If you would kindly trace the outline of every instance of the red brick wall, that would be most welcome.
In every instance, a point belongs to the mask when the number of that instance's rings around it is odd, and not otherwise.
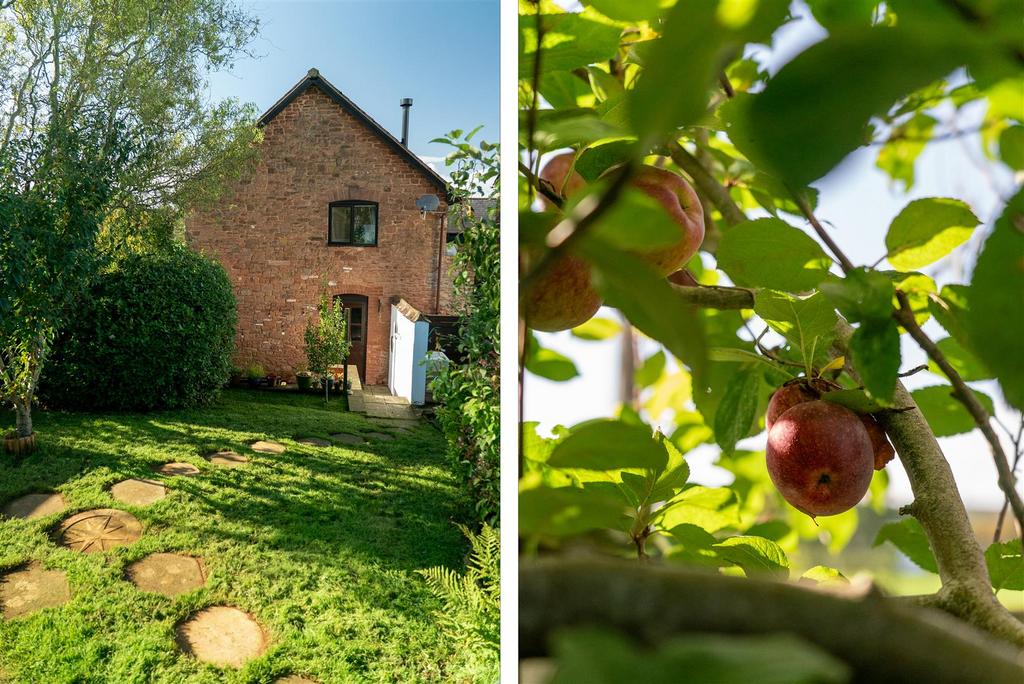
[[[440,213],[447,210],[443,195],[410,161],[317,88],[309,88],[267,124],[259,161],[253,172],[223,196],[216,207],[193,212],[186,221],[186,233],[192,247],[221,261],[230,276],[239,306],[235,364],[243,368],[257,362],[273,373],[289,375],[304,361],[303,332],[325,286],[329,295],[356,294],[368,296],[366,383],[382,384],[387,382],[391,296],[399,295],[423,312],[434,313],[442,215],[420,216],[413,202],[427,192],[441,198]],[[379,202],[377,247],[327,246],[328,204],[340,200],[367,200]],[[442,310],[449,297],[442,292]]]

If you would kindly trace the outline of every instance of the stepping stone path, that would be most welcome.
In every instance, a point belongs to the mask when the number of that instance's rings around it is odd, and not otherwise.
[[[249,462],[247,457],[232,451],[220,451],[206,456],[207,460],[213,464],[233,468],[239,467]]]
[[[371,438],[380,441],[391,441],[395,439],[394,435],[386,433],[376,432],[370,432],[365,434],[366,438]]]
[[[200,560],[190,556],[168,553],[154,553],[132,564],[127,570],[126,575],[129,580],[142,591],[156,593],[172,598],[204,585],[206,580],[204,569]]]
[[[327,447],[331,446],[331,443],[325,440],[318,438],[302,438],[296,440],[296,442],[307,445],[319,447]]]
[[[284,453],[286,449],[284,445],[275,442],[259,440],[250,445],[250,448],[260,453],[277,454]]]
[[[162,475],[173,476],[192,476],[200,474],[200,469],[193,464],[182,462],[165,463],[153,469],[155,472]]]
[[[320,684],[314,680],[298,675],[288,675],[274,680],[274,684]]]
[[[34,519],[44,517],[56,513],[63,512],[66,508],[66,503],[62,495],[57,493],[34,493],[22,496],[8,503],[2,511],[3,517],[22,519]]]
[[[68,518],[59,526],[56,533],[59,543],[73,550],[85,553],[97,553],[134,542],[141,536],[142,526],[139,520],[129,513],[114,509],[96,509],[79,513]]]
[[[26,566],[5,574],[0,580],[0,606],[4,618],[8,619],[31,613],[44,608],[59,606],[70,599],[70,591],[64,571],[46,570],[40,563],[32,562]]]
[[[222,667],[240,667],[247,661],[262,654],[267,649],[267,638],[261,626],[248,614],[234,607],[214,606],[200,611],[176,627],[177,643],[183,651],[201,661]]]
[[[366,440],[361,436],[348,433],[335,433],[330,435],[331,439],[345,444],[354,445],[361,445],[366,443]]]
[[[166,497],[167,492],[166,487],[161,483],[153,480],[129,479],[112,486],[110,491],[112,496],[120,502],[132,505],[143,506],[153,503]]]

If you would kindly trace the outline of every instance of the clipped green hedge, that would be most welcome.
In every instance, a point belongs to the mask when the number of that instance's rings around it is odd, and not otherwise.
[[[193,252],[182,244],[156,250],[136,251],[121,255],[97,279],[80,302],[54,345],[40,389],[40,399],[48,406],[83,409],[149,410],[195,406],[212,401],[229,377],[235,336],[236,306],[230,282],[221,265]]]

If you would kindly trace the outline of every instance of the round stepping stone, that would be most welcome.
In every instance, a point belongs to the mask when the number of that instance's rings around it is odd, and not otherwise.
[[[22,519],[35,519],[64,511],[66,507],[66,503],[62,495],[57,493],[34,493],[22,496],[8,503],[2,511],[3,517]]]
[[[205,456],[210,463],[231,468],[239,467],[249,462],[247,457],[232,451],[221,451]]]
[[[114,509],[96,509],[79,513],[68,518],[57,528],[57,536],[59,543],[73,550],[85,553],[97,553],[134,542],[142,535],[142,524],[130,513]]]
[[[234,607],[214,606],[200,611],[176,627],[177,643],[183,651],[201,661],[222,667],[240,667],[247,661],[260,655],[267,649],[267,639],[262,627],[248,614]]]
[[[274,680],[274,684],[320,684],[316,681],[299,675],[288,675]]]
[[[303,438],[295,440],[296,442],[307,445],[319,447],[327,447],[331,446],[330,442],[319,438]]]
[[[47,570],[37,562],[34,562],[6,574],[0,580],[0,606],[4,618],[8,619],[31,613],[45,608],[59,606],[70,599],[70,591],[64,571]]]
[[[154,469],[156,473],[168,476],[193,476],[200,473],[200,469],[191,463],[181,462],[172,462],[160,465]]]
[[[330,435],[331,439],[345,444],[354,445],[360,445],[365,444],[366,441],[363,437],[348,433],[335,433]]]
[[[275,442],[259,440],[253,443],[249,447],[254,450],[261,453],[280,454],[285,452],[285,446]]]
[[[168,553],[154,553],[128,566],[126,573],[127,578],[142,591],[156,593],[172,598],[204,585],[206,580],[204,569],[200,560],[190,556]]]
[[[366,437],[374,439],[380,441],[390,441],[395,439],[394,435],[386,433],[376,432],[370,432],[365,434]]]
[[[132,505],[143,506],[153,503],[166,497],[166,487],[161,483],[153,480],[130,479],[117,483],[111,487],[111,495],[120,502]]]

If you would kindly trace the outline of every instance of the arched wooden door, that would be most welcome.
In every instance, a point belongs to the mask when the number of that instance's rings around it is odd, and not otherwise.
[[[340,301],[346,313],[346,326],[348,338],[351,344],[348,363],[354,365],[358,368],[361,383],[367,383],[366,368],[367,307],[368,303],[368,296],[352,294],[342,294],[335,297],[335,301]]]

